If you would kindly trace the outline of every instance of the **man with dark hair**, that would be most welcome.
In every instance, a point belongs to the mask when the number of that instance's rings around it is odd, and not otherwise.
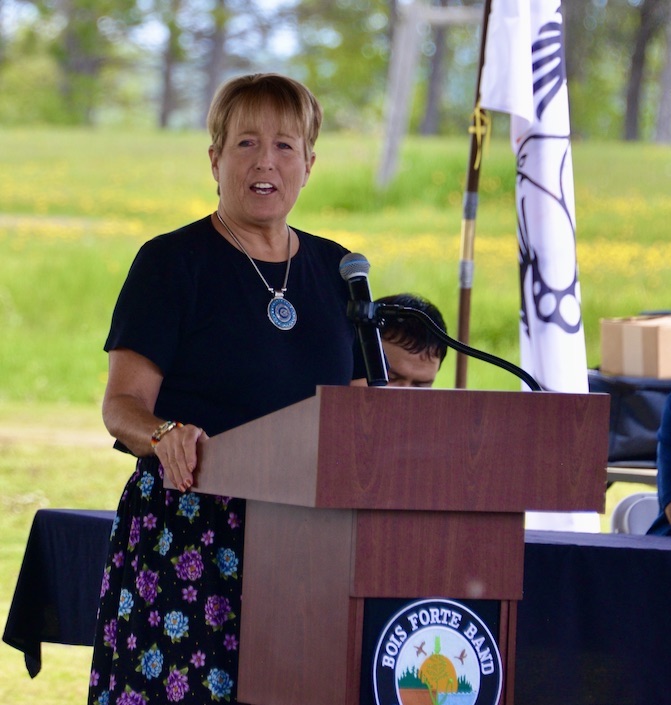
[[[399,387],[431,387],[447,352],[447,345],[425,326],[421,320],[412,316],[386,316],[384,325],[381,330],[382,345],[388,364],[388,386]],[[414,308],[428,315],[436,325],[445,330],[445,322],[437,307],[422,297],[405,293],[378,298],[375,302]]]

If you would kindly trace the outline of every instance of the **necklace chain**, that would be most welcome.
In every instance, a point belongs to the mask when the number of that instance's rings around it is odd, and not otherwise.
[[[220,222],[239,248],[246,256],[270,293],[277,297],[283,297],[287,289],[287,285],[291,263],[291,234],[288,224],[287,227],[288,240],[287,263],[284,280],[282,287],[279,291],[270,286],[252,257],[247,252],[240,241],[226,223],[217,209],[216,214]]]

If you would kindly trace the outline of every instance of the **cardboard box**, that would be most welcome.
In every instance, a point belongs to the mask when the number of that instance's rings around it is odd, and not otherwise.
[[[651,315],[625,318],[601,319],[601,371],[608,374],[630,376],[637,376],[664,379],[671,378],[671,315]]]

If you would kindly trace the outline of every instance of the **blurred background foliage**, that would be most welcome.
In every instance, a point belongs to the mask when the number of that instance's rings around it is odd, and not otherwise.
[[[395,25],[407,2],[400,0],[0,0],[0,126],[25,124],[153,126],[164,128],[202,128],[211,96],[219,82],[242,72],[277,70],[304,80],[324,104],[327,129],[377,130],[383,120],[389,60]],[[562,6],[574,137],[671,142],[671,3],[667,0],[564,0]],[[422,59],[417,77],[410,129],[419,134],[453,134],[465,130],[473,104],[480,39],[479,24],[439,27],[420,23],[415,30],[421,35]],[[482,0],[426,0],[437,6],[482,8]]]

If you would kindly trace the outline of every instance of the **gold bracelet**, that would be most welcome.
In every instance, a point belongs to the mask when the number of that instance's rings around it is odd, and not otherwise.
[[[162,424],[152,433],[151,440],[151,445],[154,450],[155,448],[164,435],[165,435],[174,429],[182,427],[183,425],[182,423],[174,421],[167,421]]]

